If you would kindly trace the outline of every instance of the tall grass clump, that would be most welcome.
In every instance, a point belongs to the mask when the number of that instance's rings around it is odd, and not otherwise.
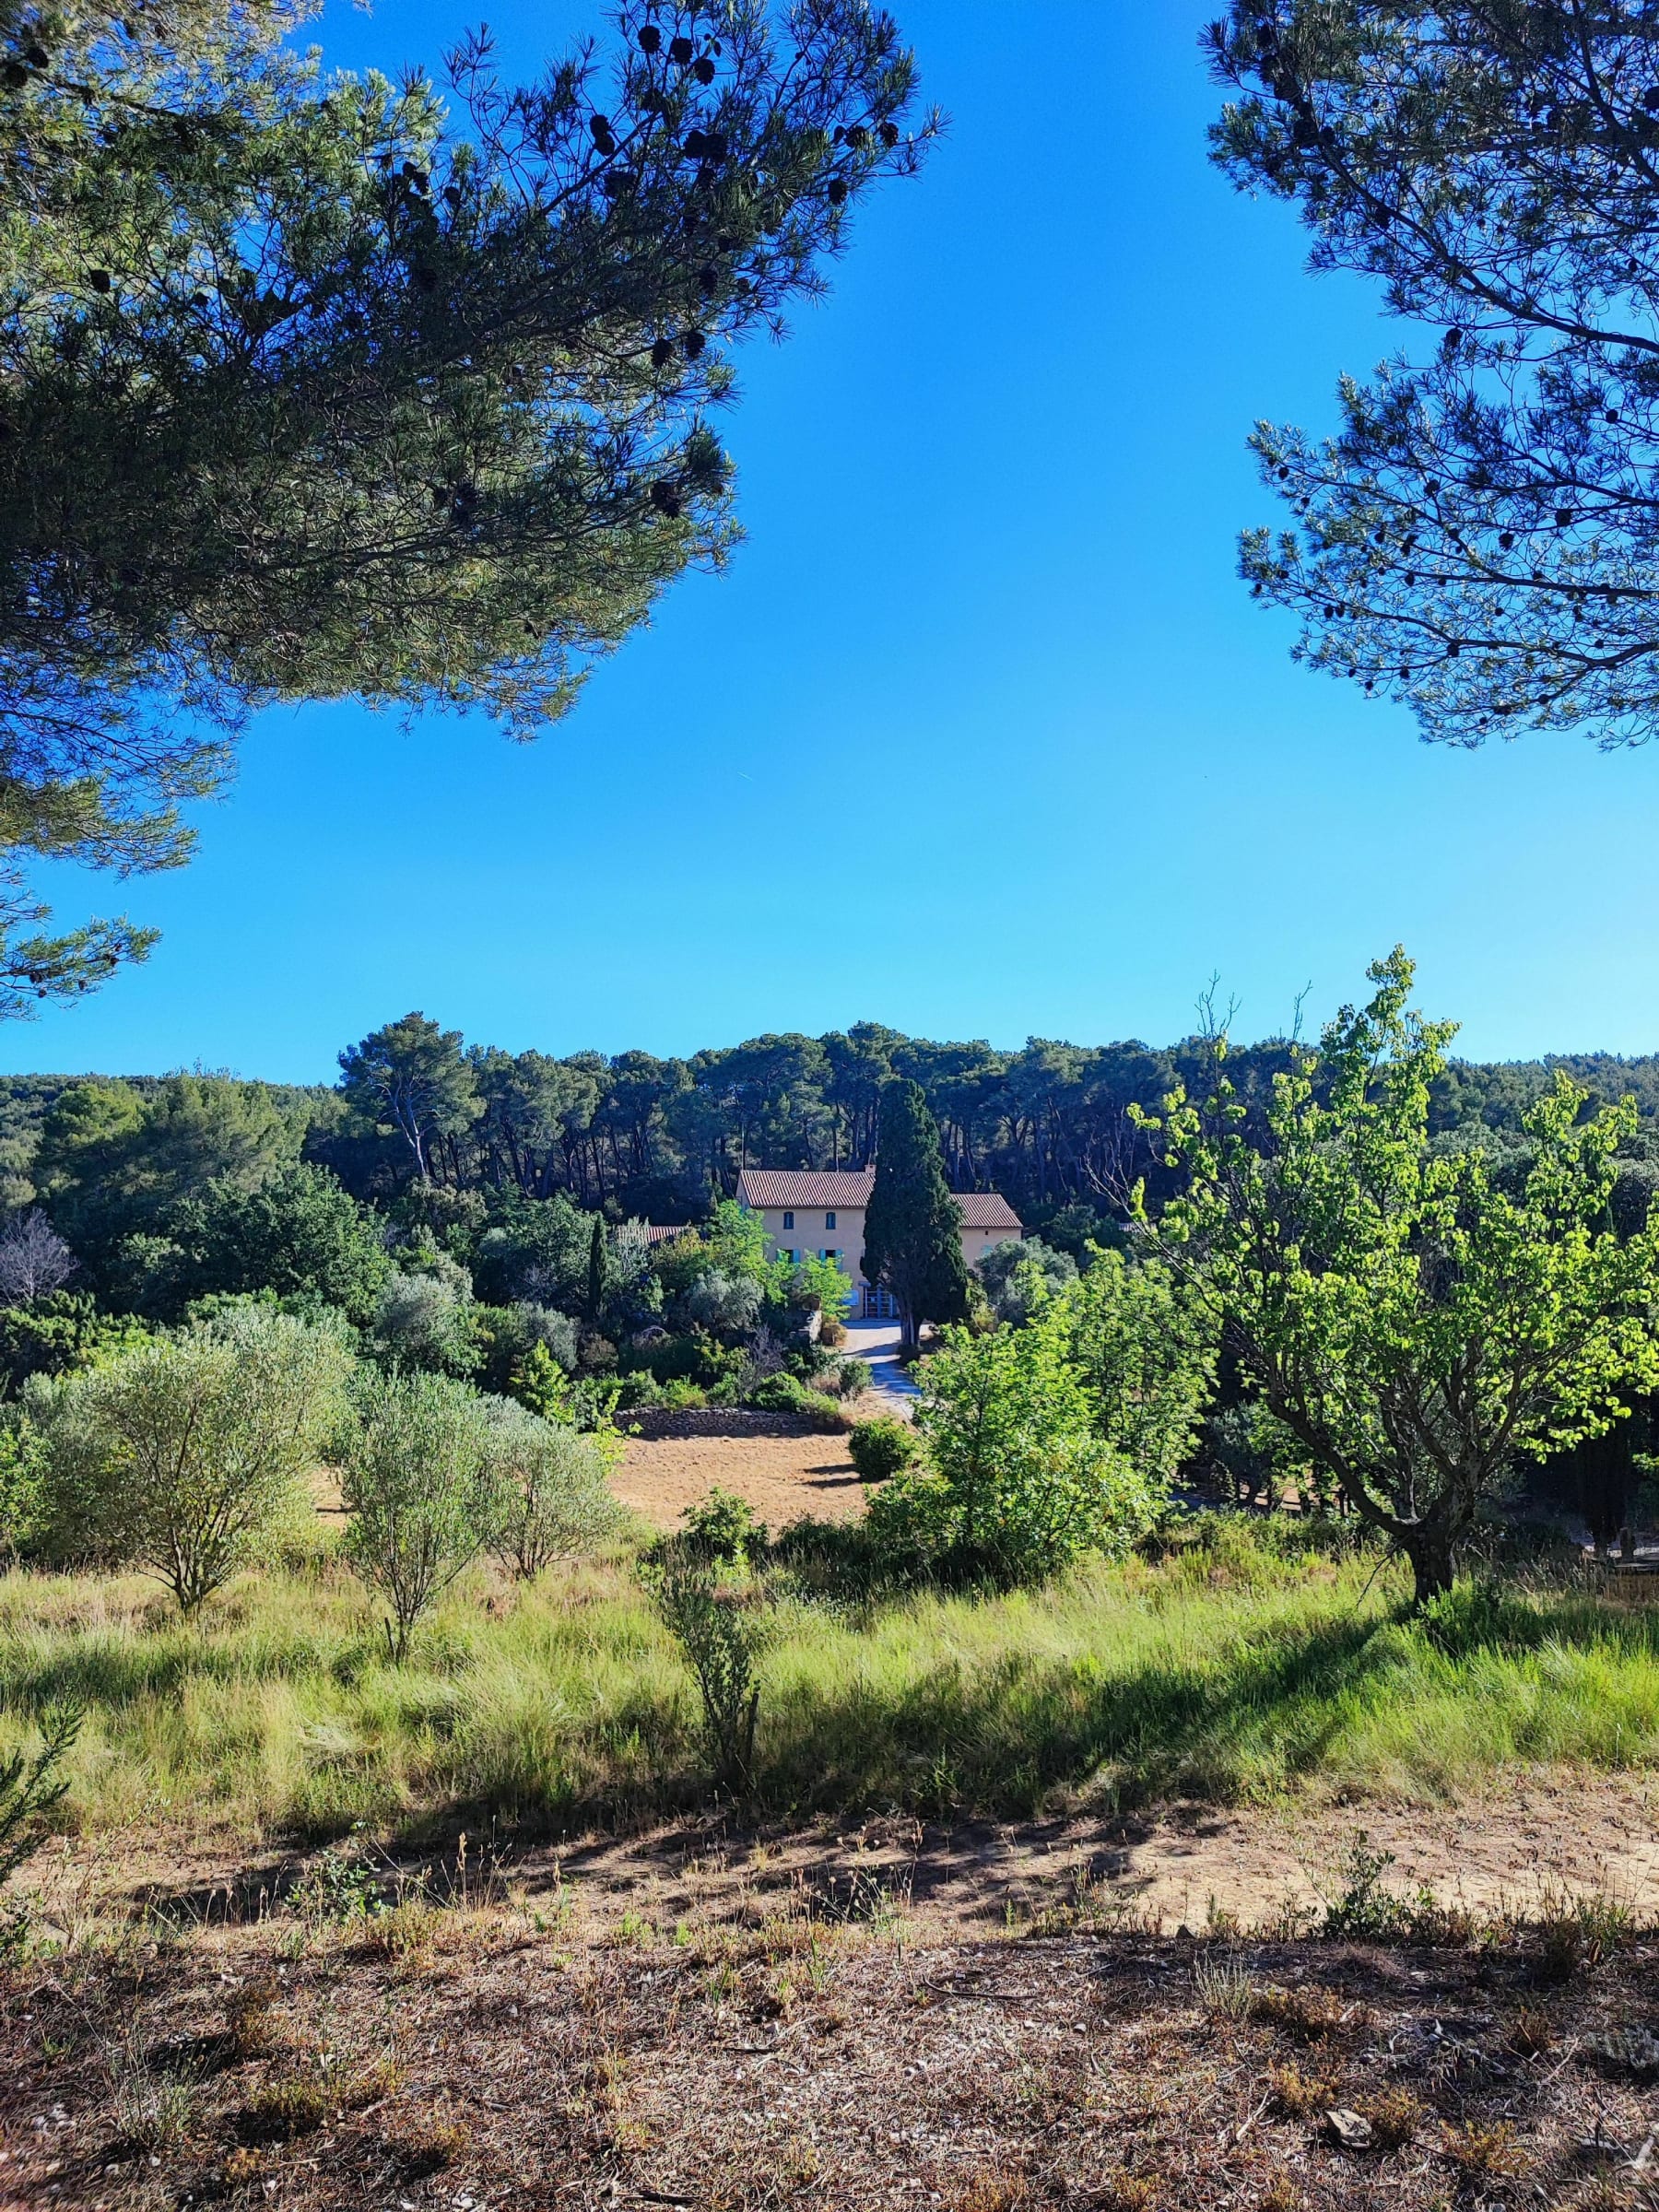
[[[1531,1764],[1634,1770],[1659,1760],[1659,1611],[1614,1611],[1569,1590],[1507,1591],[1498,1612],[1471,1597],[1414,1618],[1407,1571],[1364,1550],[1293,1544],[1242,1517],[1214,1515],[1153,1559],[1088,1561],[1039,1587],[985,1594],[937,1588],[822,1598],[796,1547],[752,1556],[732,1616],[752,1639],[749,1673],[731,1708],[741,1731],[759,1690],[754,1738],[737,1735],[747,1798],[762,1811],[906,1808],[1003,1817],[1180,1795],[1237,1800],[1292,1792],[1430,1802],[1475,1793]],[[80,1703],[87,1721],[62,1770],[71,1787],[55,1818],[86,1829],[218,1830],[241,1839],[340,1834],[359,1820],[389,1835],[480,1813],[548,1830],[662,1816],[704,1795],[713,1762],[699,1683],[624,1546],[603,1557],[552,1562],[535,1582],[515,1582],[477,1558],[434,1599],[399,1663],[346,1562],[330,1553],[241,1577],[189,1619],[158,1609],[137,1575],[0,1575],[0,1757],[38,1745],[37,1718],[55,1700]]]

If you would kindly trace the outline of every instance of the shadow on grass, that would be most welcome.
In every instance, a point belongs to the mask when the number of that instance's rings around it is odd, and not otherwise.
[[[855,1681],[838,1693],[795,1697],[763,1720],[760,1794],[770,1802],[813,1809],[892,1803],[933,1816],[956,1811],[1030,1817],[1052,1793],[1104,1778],[1120,1807],[1167,1796],[1230,1798],[1265,1761],[1294,1773],[1314,1768],[1339,1721],[1339,1703],[1380,1670],[1372,1646],[1382,1623],[1351,1618],[1295,1633],[1276,1626],[1204,1665],[1157,1658],[1112,1674],[1087,1657],[1047,1663],[1013,1653],[972,1675],[954,1661],[941,1664],[894,1697]]]

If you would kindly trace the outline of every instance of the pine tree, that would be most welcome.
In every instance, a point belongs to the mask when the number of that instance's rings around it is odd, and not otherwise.
[[[728,465],[711,419],[733,396],[732,345],[763,330],[779,336],[791,301],[818,292],[866,189],[917,164],[913,66],[889,18],[860,0],[771,10],[763,0],[683,0],[665,37],[654,0],[623,0],[614,39],[585,43],[523,88],[500,81],[484,32],[447,57],[447,99],[422,75],[328,76],[288,38],[312,0],[181,0],[165,7],[45,1],[0,10],[0,1015],[90,986],[149,941],[122,920],[49,938],[20,874],[36,858],[68,858],[124,873],[178,863],[189,849],[178,805],[220,782],[240,720],[277,696],[486,708],[525,736],[571,706],[586,668],[643,620],[657,592],[691,566],[718,566],[734,538]]]
[[[1384,311],[1422,326],[1421,340],[1366,381],[1344,379],[1339,433],[1326,441],[1264,421],[1252,439],[1266,485],[1288,504],[1287,527],[1244,534],[1241,567],[1256,597],[1300,616],[1299,658],[1412,707],[1425,736],[1466,747],[1533,728],[1578,727],[1610,747],[1659,734],[1659,583],[1651,497],[1659,288],[1659,103],[1653,8],[1560,5],[1441,6],[1439,0],[1235,0],[1206,35],[1215,74],[1233,95],[1211,135],[1216,159],[1241,188],[1293,202],[1313,236],[1312,268],[1353,270],[1382,286]]]
[[[965,1320],[969,1307],[968,1272],[962,1248],[960,1213],[947,1182],[937,1127],[919,1083],[904,1078],[888,1083],[882,1093],[875,1180],[866,1218],[863,1267],[866,1279],[889,1288],[899,1306],[904,1344],[914,1347],[923,1322],[946,1323]]]

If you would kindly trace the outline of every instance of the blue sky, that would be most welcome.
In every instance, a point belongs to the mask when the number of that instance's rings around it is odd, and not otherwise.
[[[1329,425],[1339,370],[1366,370],[1396,340],[1363,287],[1304,275],[1302,236],[1284,209],[1238,198],[1205,160],[1204,127],[1217,102],[1195,49],[1200,0],[1064,8],[1046,0],[910,0],[897,9],[952,128],[919,182],[891,187],[865,215],[828,302],[801,312],[790,344],[741,356],[742,403],[724,423],[748,536],[725,576],[682,583],[537,745],[514,748],[480,724],[431,716],[412,731],[345,705],[271,712],[254,728],[230,795],[203,811],[200,856],[186,873],[129,887],[129,911],[165,932],[153,959],[89,1002],[0,1032],[6,1069],[153,1070],[197,1063],[283,1079],[328,1080],[339,1047],[411,1006],[508,1048],[685,1051],[786,1028],[818,1031],[868,1017],[935,1037],[1171,1038],[1190,1028],[1194,996],[1218,969],[1247,1036],[1277,1030],[1304,982],[1313,1018],[1357,990],[1365,960],[1402,939],[1418,959],[1423,1004],[1465,1021],[1461,1048],[1479,1056],[1659,1048],[1653,759],[1553,737],[1465,757],[1421,746],[1406,715],[1290,665],[1288,619],[1255,609],[1232,572],[1237,527],[1272,513],[1243,445],[1258,415]],[[430,58],[477,15],[459,0],[420,0],[365,17],[329,0],[324,49],[344,66]],[[507,61],[525,68],[594,19],[583,6],[509,0],[490,19]],[[49,884],[70,912],[88,905],[84,878]]]

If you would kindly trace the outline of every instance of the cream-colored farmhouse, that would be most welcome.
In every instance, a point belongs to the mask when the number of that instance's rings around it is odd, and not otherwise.
[[[792,1260],[806,1253],[834,1257],[854,1284],[854,1312],[865,1318],[890,1318],[896,1311],[890,1293],[869,1285],[862,1273],[865,1219],[874,1182],[874,1170],[816,1172],[748,1169],[740,1177],[737,1194],[741,1206],[762,1218],[770,1256],[780,1253]],[[1005,1198],[994,1193],[954,1194],[962,1219],[963,1253],[971,1267],[997,1243],[1024,1239],[1023,1225]]]

